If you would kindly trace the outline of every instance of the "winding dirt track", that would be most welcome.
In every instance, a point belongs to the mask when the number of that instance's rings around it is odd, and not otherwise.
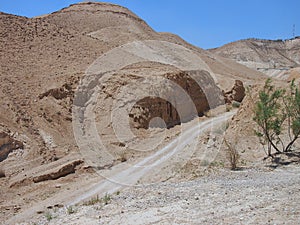
[[[184,132],[183,134],[176,138],[164,147],[154,153],[154,154],[147,157],[141,161],[134,165],[130,165],[127,169],[123,169],[120,173],[115,173],[114,169],[112,169],[111,176],[106,176],[107,179],[94,186],[87,192],[77,198],[68,205],[73,205],[78,203],[91,197],[97,194],[100,196],[105,194],[103,193],[113,193],[125,186],[132,186],[136,185],[137,181],[141,178],[155,169],[155,167],[167,161],[170,157],[179,152],[183,150],[188,145],[197,137],[202,133],[212,127],[222,123],[232,117],[236,113],[235,112],[228,112],[224,114],[209,119],[200,123]],[[187,148],[191,151],[193,151],[193,148]]]
[[[197,138],[200,134],[214,126],[217,126],[223,123],[232,117],[237,112],[234,111],[228,112],[201,122],[198,124],[186,130],[178,137],[173,140],[164,147],[144,159],[136,164],[127,168],[121,168],[122,172],[117,166],[115,170],[113,167],[105,178],[97,181],[87,181],[87,183],[83,183],[79,189],[70,191],[71,190],[63,190],[58,194],[41,202],[39,202],[8,220],[5,224],[14,224],[17,222],[23,222],[35,215],[37,211],[44,210],[47,206],[52,205],[58,202],[62,202],[66,205],[73,205],[91,197],[95,195],[103,196],[107,193],[113,193],[120,189],[130,186],[134,186],[138,180],[147,174],[151,178],[151,171],[160,165],[166,163],[171,156],[178,154],[187,146]],[[194,151],[192,147],[190,151]]]

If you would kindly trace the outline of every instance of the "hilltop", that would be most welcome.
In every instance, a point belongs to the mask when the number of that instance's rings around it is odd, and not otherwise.
[[[291,74],[298,72],[299,74],[300,60],[300,37],[295,37],[295,38],[284,40],[274,40],[250,39],[242,40],[230,43],[215,49],[211,49],[210,52],[233,60],[255,70],[262,72],[270,76],[283,79],[288,79]]]

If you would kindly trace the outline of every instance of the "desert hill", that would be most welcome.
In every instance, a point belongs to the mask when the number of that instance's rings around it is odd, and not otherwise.
[[[227,58],[232,59],[248,67],[264,73],[270,76],[280,78],[286,79],[292,73],[293,69],[300,66],[300,37],[295,37],[295,38],[284,40],[272,40],[250,39],[243,40],[230,43],[218,48],[212,49],[209,51],[211,52]]]
[[[226,58],[191,45],[175,35],[167,33],[157,33],[141,19],[127,9],[119,6],[103,3],[79,3],[50,14],[34,18],[28,18],[4,13],[0,13],[0,54],[1,58],[0,93],[1,104],[0,111],[0,167],[6,175],[0,179],[0,205],[1,217],[6,219],[38,201],[44,200],[62,190],[78,189],[78,185],[84,184],[84,180],[95,179],[91,166],[80,153],[75,132],[85,132],[86,142],[89,142],[91,128],[86,116],[98,111],[96,118],[98,129],[103,136],[104,145],[109,146],[110,156],[96,160],[100,169],[109,168],[121,163],[124,157],[123,150],[135,143],[135,139],[125,139],[124,143],[116,139],[110,119],[111,108],[117,99],[117,94],[128,84],[136,84],[136,80],[146,81],[155,78],[154,85],[166,85],[155,93],[162,96],[174,97],[174,84],[188,93],[196,104],[195,113],[201,116],[209,110],[224,103],[222,90],[228,91],[238,79],[243,81],[245,85],[260,82],[266,78],[263,74]],[[147,129],[153,118],[160,117],[165,119],[167,127],[175,127],[175,131],[169,129],[170,137],[179,130],[175,125],[180,123],[179,117],[168,104],[160,99],[143,98],[130,114],[133,129],[136,135],[142,137],[149,135]],[[85,79],[87,73],[93,73],[93,66],[98,65],[100,56],[110,57],[106,65],[117,66],[111,70],[90,75],[91,81]],[[83,112],[83,116],[78,118],[86,122],[86,127],[74,130],[74,106],[78,113]],[[129,149],[125,160],[134,160],[145,156],[144,152],[135,153]],[[121,96],[129,97],[141,95],[148,86],[144,89],[126,92]],[[183,115],[187,121],[191,119],[192,110],[184,108]],[[195,57],[200,58],[194,69],[184,65],[191,65]],[[214,91],[213,95],[204,96],[205,89]],[[162,78],[174,81],[169,85],[158,79]],[[293,61],[285,60],[291,65],[299,62],[299,58]],[[181,98],[177,105],[182,105],[186,100]],[[94,98],[92,94],[98,91],[99,95]],[[141,50],[147,57],[139,55]],[[160,49],[162,55],[155,54]],[[192,78],[199,81],[198,86]],[[101,70],[104,64],[96,68]],[[125,102],[116,102],[122,106]],[[159,137],[161,131],[155,131]],[[103,78],[108,78],[103,85]],[[150,61],[158,59],[159,63]],[[209,98],[215,102],[211,105]],[[84,81],[89,81],[86,87]],[[78,126],[82,125],[80,120]]]

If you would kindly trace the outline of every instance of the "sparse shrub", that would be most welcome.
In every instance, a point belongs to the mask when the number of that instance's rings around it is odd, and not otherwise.
[[[118,159],[122,162],[126,162],[127,161],[127,157],[126,156],[125,151],[124,151],[120,153],[120,158]]]
[[[83,205],[88,206],[94,205],[98,203],[103,203],[105,205],[109,204],[111,200],[111,195],[110,195],[106,193],[103,198],[100,199],[98,195],[97,196],[92,198],[86,202],[84,203],[83,204]]]
[[[233,107],[232,106],[231,104],[226,104],[226,112],[227,112],[231,111]]]
[[[69,215],[72,214],[76,213],[76,210],[72,207],[74,206],[70,206],[68,207],[67,208],[67,212]]]
[[[47,220],[47,221],[51,221],[53,218],[53,214],[52,216],[51,212],[47,211],[45,214],[45,216]]]
[[[255,115],[253,119],[258,125],[260,129],[255,131],[256,135],[260,138],[260,143],[268,145],[267,154],[268,156],[272,156],[272,148],[278,153],[282,153],[290,151],[292,147],[295,142],[299,137],[300,133],[300,92],[298,88],[294,83],[294,80],[292,81],[289,90],[279,88],[275,88],[275,86],[271,84],[273,80],[267,79],[264,86],[263,90],[259,92],[259,99],[255,103],[254,113]],[[284,141],[282,137],[282,132],[284,129],[284,125],[287,125],[287,133],[289,137],[289,141]]]
[[[86,202],[85,201],[83,205],[90,206],[90,205],[94,205],[101,202],[101,200],[97,194],[97,196],[92,198]]]
[[[234,101],[233,101],[231,105],[232,105],[233,108],[239,108],[241,104],[240,102]]]
[[[111,196],[110,195],[106,193],[102,200],[103,200],[103,202],[105,205],[109,204],[111,200]]]
[[[212,167],[224,167],[224,162],[220,161],[213,161],[215,162],[211,162],[210,165]]]
[[[226,146],[226,150],[225,148],[226,154],[226,156],[230,163],[231,169],[232,170],[236,170],[238,168],[237,165],[240,158],[240,156],[237,150],[236,151],[235,143],[234,145],[230,143],[225,139],[224,138],[224,143]]]

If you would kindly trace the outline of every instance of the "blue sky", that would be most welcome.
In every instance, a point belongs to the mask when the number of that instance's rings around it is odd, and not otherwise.
[[[153,28],[157,31],[163,31],[175,33],[194,45],[204,48],[210,48],[217,47],[236,40],[248,38],[279,39],[284,39],[291,38],[293,34],[293,24],[295,24],[296,30],[296,36],[300,36],[300,0],[184,0],[106,0],[109,2],[127,7],[147,22]],[[80,2],[75,0],[0,0],[0,11],[30,17],[44,14],[56,11],[73,3]]]

